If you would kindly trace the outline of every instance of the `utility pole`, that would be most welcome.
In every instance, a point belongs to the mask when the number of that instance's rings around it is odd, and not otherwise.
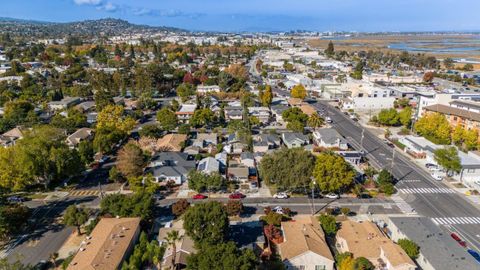
[[[312,215],[313,217],[316,211],[315,208],[314,200],[315,198],[314,194],[315,182],[312,178]]]

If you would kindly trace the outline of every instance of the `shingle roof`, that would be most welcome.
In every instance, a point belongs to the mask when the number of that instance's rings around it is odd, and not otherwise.
[[[309,220],[282,222],[281,225],[285,241],[279,245],[279,250],[282,260],[289,260],[306,252],[311,251],[332,261],[334,260],[333,256],[326,242],[324,233],[319,224],[314,217]]]

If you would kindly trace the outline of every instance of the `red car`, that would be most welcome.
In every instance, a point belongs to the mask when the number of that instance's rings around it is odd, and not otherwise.
[[[456,241],[457,241],[458,244],[463,247],[466,248],[467,246],[466,242],[461,239],[457,234],[453,233],[451,233],[451,237]]]
[[[229,198],[232,199],[241,199],[246,197],[244,194],[240,193],[233,193],[229,195]]]
[[[196,200],[200,200],[208,198],[208,196],[201,194],[197,194],[192,197],[192,198]]]

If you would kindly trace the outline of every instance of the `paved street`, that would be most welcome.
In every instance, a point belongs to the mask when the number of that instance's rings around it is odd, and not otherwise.
[[[480,210],[473,205],[462,196],[454,192],[446,192],[447,186],[443,183],[435,180],[426,172],[402,154],[386,145],[382,140],[374,135],[366,129],[363,131],[364,137],[362,143],[362,127],[351,120],[338,110],[324,101],[320,101],[313,104],[317,109],[325,109],[327,113],[333,120],[333,127],[343,136],[348,140],[353,147],[359,150],[363,149],[367,153],[367,157],[374,166],[378,168],[385,168],[391,170],[393,174],[399,181],[395,186],[400,192],[401,198],[411,206],[420,215],[432,218],[447,218],[453,219],[462,217],[475,218],[480,218]],[[447,222],[439,222],[440,220],[434,219],[434,222],[438,224],[448,231],[454,231],[461,235],[470,245],[480,250],[480,232],[478,224],[473,223]],[[393,171],[392,168],[392,158],[393,160]]]
[[[34,265],[43,260],[48,260],[49,256],[60,248],[70,235],[74,228],[65,226],[58,223],[58,219],[69,205],[84,203],[89,203],[95,200],[95,197],[71,198],[66,198],[50,202],[40,201],[32,201],[25,203],[33,211],[32,216],[29,222],[29,227],[26,231],[27,233],[12,239],[7,248],[2,252],[1,257],[5,256],[11,261],[20,260],[25,264],[29,264]]]
[[[263,198],[246,198],[242,199],[243,205],[248,208],[247,211],[251,214],[262,214],[267,206],[273,207],[278,206],[287,207],[299,214],[311,214],[312,212],[319,213],[322,209],[332,207],[348,207],[354,212],[360,214],[365,214],[368,212],[376,214],[400,214],[402,212],[391,199],[367,199],[345,198],[341,198],[337,200],[324,198],[314,200],[313,206],[311,199],[304,197],[295,197],[293,198],[285,199]],[[219,201],[225,203],[230,199],[227,198],[213,198],[215,199],[199,200],[188,199],[189,202],[194,204],[212,200]],[[168,206],[177,201],[179,199],[166,199],[158,201],[157,205],[162,206]]]

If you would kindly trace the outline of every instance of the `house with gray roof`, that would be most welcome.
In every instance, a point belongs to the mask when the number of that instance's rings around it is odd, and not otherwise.
[[[347,142],[335,129],[331,128],[324,128],[314,131],[313,133],[313,137],[314,141],[318,146],[326,148],[336,148],[342,150],[347,150],[348,146]]]
[[[446,269],[451,270],[476,269],[480,269],[480,264],[471,256],[446,232],[432,222],[430,218],[424,217],[390,217],[387,222],[387,233],[393,241],[397,241],[403,238],[409,239],[416,243],[420,248],[419,250],[420,254],[416,261],[420,267],[424,270]]]
[[[282,123],[284,122],[282,115],[282,114],[285,110],[289,109],[289,106],[285,105],[274,105],[276,106],[271,106],[270,111],[271,109],[272,114],[275,118],[276,121]]]
[[[190,158],[188,154],[180,152],[162,152],[155,155],[149,165],[150,169],[147,169],[147,173],[150,171],[157,182],[174,181],[177,185],[187,181],[188,173],[196,168],[196,165],[194,160]]]
[[[217,172],[218,173],[220,169],[220,162],[214,158],[210,157],[206,157],[200,161],[198,165],[197,170],[202,172],[205,173],[209,174]]]
[[[288,132],[286,133],[282,133],[281,137],[283,142],[288,148],[292,148],[301,147],[306,145],[309,144],[309,137],[301,133],[295,132]]]

